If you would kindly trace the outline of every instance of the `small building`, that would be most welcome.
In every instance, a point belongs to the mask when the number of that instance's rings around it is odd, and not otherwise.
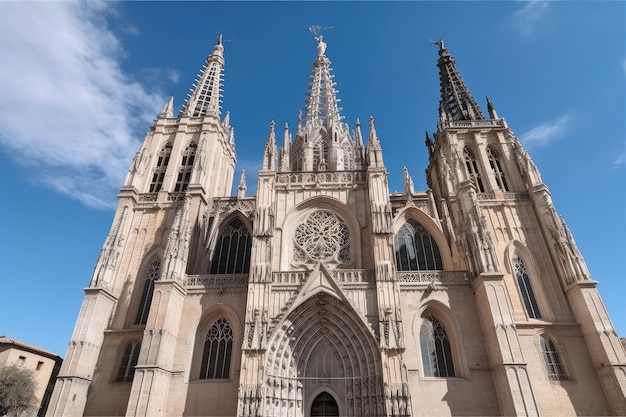
[[[54,387],[54,383],[61,367],[62,358],[54,353],[32,345],[13,339],[4,336],[0,336],[0,366],[5,365],[16,364],[19,366],[34,370],[37,383],[35,394],[37,401],[37,416],[44,416]]]

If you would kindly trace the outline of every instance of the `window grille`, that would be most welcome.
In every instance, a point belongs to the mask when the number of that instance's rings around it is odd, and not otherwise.
[[[141,342],[137,341],[132,341],[126,344],[123,355],[121,359],[115,381],[118,382],[131,382],[134,377],[135,368],[137,364],[141,347]]]
[[[541,318],[541,315],[538,306],[524,262],[520,257],[514,257],[512,261],[518,287],[520,291],[527,314],[529,318]]]
[[[346,141],[342,143],[343,154],[344,156],[344,169],[347,170],[354,170],[355,168],[355,159],[353,150],[351,144]]]
[[[211,102],[212,97],[214,88],[219,88],[219,85],[215,85],[215,79],[218,74],[219,76],[219,68],[217,67],[217,63],[212,63],[208,71],[207,77],[200,91],[192,116],[205,116]]]
[[[189,184],[194,162],[197,149],[197,145],[195,142],[191,142],[187,147],[183,153],[181,164],[181,166],[179,170],[175,187],[175,192],[186,191]]]
[[[149,192],[158,192],[161,190],[169,161],[171,155],[172,147],[172,143],[167,143],[161,150],[159,153],[156,166],[149,189]]]
[[[229,322],[224,317],[220,317],[212,326],[209,330],[206,336],[203,350],[200,379],[221,379],[228,378],[232,353],[233,339],[233,331]]]
[[[467,173],[471,182],[477,187],[480,192],[485,192],[481,177],[478,167],[476,159],[474,155],[468,147],[465,147],[463,152],[464,152],[465,161],[466,165]]]
[[[324,210],[316,210],[307,215],[306,219],[296,228],[294,235],[295,248],[294,253],[294,262],[300,263],[335,262],[342,264],[350,262],[351,258],[350,237],[349,228],[343,220],[330,211]]]
[[[550,337],[542,336],[540,342],[542,354],[547,373],[548,379],[559,380],[567,379],[567,375],[561,357],[556,347],[554,342]]]
[[[154,282],[160,277],[161,269],[160,261],[158,258],[154,258],[150,264],[146,271],[144,286],[135,322],[135,324],[142,325],[146,325],[154,290]]]
[[[324,162],[324,166],[328,167],[329,159],[329,152],[327,143],[322,139],[318,139],[314,145],[313,150],[313,166],[312,170],[315,171],[322,170],[322,162]]]
[[[424,377],[454,377],[455,373],[450,344],[449,338],[443,325],[438,319],[431,315],[424,316],[420,330],[420,342]]]
[[[211,264],[211,274],[240,274],[249,272],[251,248],[251,237],[249,231],[240,219],[234,219],[224,228],[218,240]]]
[[[500,189],[505,191],[509,191],[509,190],[498,154],[494,148],[488,145],[487,150],[487,154],[490,166],[492,170],[497,184]]]
[[[437,244],[425,227],[413,219],[409,219],[401,228],[395,237],[397,271],[442,270],[443,268],[440,252]]]

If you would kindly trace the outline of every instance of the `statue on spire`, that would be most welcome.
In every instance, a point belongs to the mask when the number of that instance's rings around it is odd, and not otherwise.
[[[317,49],[318,53],[318,57],[324,56],[325,52],[327,46],[325,42],[323,42],[323,35],[318,36],[320,37],[315,37],[315,41],[316,40],[318,44]]]

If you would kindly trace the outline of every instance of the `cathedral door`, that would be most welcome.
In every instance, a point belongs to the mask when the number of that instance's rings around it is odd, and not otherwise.
[[[339,416],[338,404],[330,394],[326,392],[321,392],[315,399],[311,407],[311,417],[317,417],[319,416],[324,417]]]

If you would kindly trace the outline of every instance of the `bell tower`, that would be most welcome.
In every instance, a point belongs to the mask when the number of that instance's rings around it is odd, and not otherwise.
[[[126,342],[129,359],[137,366],[133,379],[124,374],[117,375],[114,381],[133,381],[131,392],[121,392],[120,404],[128,404],[128,411],[134,415],[162,416],[167,395],[148,396],[141,390],[160,389],[168,386],[172,377],[176,341],[175,337],[182,314],[181,308],[185,293],[183,284],[185,273],[201,267],[193,262],[196,254],[204,249],[196,231],[202,228],[214,198],[230,196],[236,160],[233,129],[230,125],[228,112],[222,119],[219,102],[224,62],[221,36],[201,69],[189,96],[178,116],[174,116],[173,97],[169,100],[149,130],[132,162],[119,196],[119,202],[112,226],[98,260],[82,306],[48,410],[47,416],[81,416],[89,413],[105,391],[109,370],[106,362],[112,351],[123,349]],[[87,403],[87,391],[95,393]]]
[[[543,182],[535,165],[504,119],[499,117],[492,102],[487,97],[488,119],[484,116],[458,71],[455,61],[442,42],[438,41],[441,94],[437,129],[433,140],[426,132],[426,144],[429,155],[427,182],[433,193],[440,212],[448,215],[450,221],[444,222],[448,234],[455,236],[459,252],[467,254],[469,266],[475,277],[472,282],[483,330],[488,346],[489,358],[502,413],[509,415],[540,415],[535,393],[542,388],[530,376],[525,348],[531,331],[558,336],[559,325],[578,323],[608,401],[616,414],[624,414],[626,381],[624,371],[625,358],[618,339],[581,255],[564,221],[556,213],[548,188]],[[568,375],[552,375],[557,379]]]

